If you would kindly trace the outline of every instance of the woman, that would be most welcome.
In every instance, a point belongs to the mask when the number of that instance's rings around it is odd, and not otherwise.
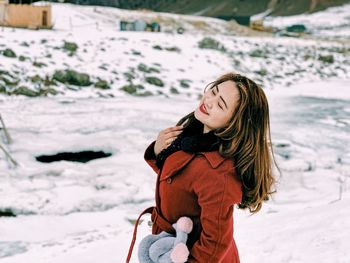
[[[239,255],[233,236],[233,208],[236,203],[240,209],[248,209],[252,213],[258,212],[261,208],[263,201],[268,200],[275,180],[272,174],[272,162],[274,158],[270,139],[268,102],[262,89],[250,79],[241,75],[233,73],[223,75],[213,82],[208,84],[197,108],[192,112],[181,119],[175,127],[168,128],[160,132],[156,140],[151,143],[146,150],[144,156],[146,161],[158,175],[156,187],[156,207],[151,207],[142,212],[135,225],[134,237],[129,252],[127,263],[130,257],[136,236],[138,221],[144,213],[152,213],[152,234],[158,234],[163,231],[175,233],[171,225],[182,216],[190,217],[194,223],[194,227],[188,238],[187,244],[190,254],[187,263],[210,263],[233,263],[240,262]]]

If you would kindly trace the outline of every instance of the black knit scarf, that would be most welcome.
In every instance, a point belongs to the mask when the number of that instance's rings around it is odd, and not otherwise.
[[[168,156],[177,151],[182,150],[189,153],[203,152],[214,151],[219,149],[220,142],[220,138],[215,135],[213,130],[207,133],[203,133],[203,129],[204,125],[202,123],[195,119],[190,125],[183,129],[182,133],[173,141],[171,145],[164,149],[157,155],[156,159],[156,163],[159,168],[163,168],[162,167],[165,161]]]

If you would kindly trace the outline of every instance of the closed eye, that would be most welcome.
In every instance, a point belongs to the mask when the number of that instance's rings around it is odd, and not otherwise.
[[[216,92],[215,94],[214,89],[212,89],[212,92],[215,97],[216,94]],[[221,106],[219,102],[218,105],[222,110],[224,110],[222,106]]]

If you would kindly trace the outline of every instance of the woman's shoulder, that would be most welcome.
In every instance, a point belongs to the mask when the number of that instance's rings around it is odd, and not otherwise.
[[[237,173],[234,163],[233,159],[231,158],[226,158],[221,155],[219,151],[212,151],[210,152],[201,152],[197,153],[195,158],[192,160],[191,165],[197,169],[201,174],[215,174],[219,176],[228,175],[232,176],[236,179],[238,180]]]
[[[233,160],[229,158],[225,158],[221,156],[219,152],[204,152],[200,154],[197,154],[196,158],[193,159],[192,163],[193,167],[196,175],[193,178],[193,185],[202,185],[197,189],[201,189],[206,192],[207,191],[214,188],[217,190],[225,191],[225,195],[231,203],[238,203],[241,201],[242,195],[241,181],[240,181],[235,168]],[[202,187],[203,185],[207,185],[207,187]]]

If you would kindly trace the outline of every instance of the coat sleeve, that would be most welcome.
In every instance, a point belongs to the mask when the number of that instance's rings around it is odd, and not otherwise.
[[[154,146],[156,141],[153,141],[146,149],[144,153],[144,159],[153,170],[158,174],[160,170],[160,169],[156,164],[156,156],[154,150]]]
[[[202,227],[202,230],[198,241],[196,241],[191,249],[187,263],[204,263],[221,262],[228,250],[230,245],[232,245],[233,235],[233,205],[239,196],[239,192],[233,193],[239,188],[232,187],[231,183],[232,181],[229,173],[219,174],[214,169],[209,169],[193,181],[193,188],[198,199],[198,203],[201,209],[200,219]]]

